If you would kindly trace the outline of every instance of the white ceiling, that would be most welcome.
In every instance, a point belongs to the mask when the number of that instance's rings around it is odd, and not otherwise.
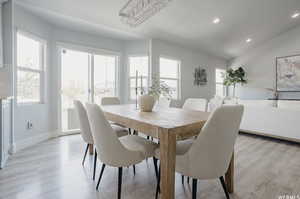
[[[127,0],[17,0],[17,3],[29,9],[54,24],[78,30],[83,30],[94,34],[98,34],[127,40],[139,38],[156,38],[207,51],[208,52],[229,59],[240,55],[250,48],[300,24],[300,18],[294,20],[290,17],[296,10],[300,11],[300,0],[173,0],[169,6],[137,28],[131,28],[121,22],[118,13]],[[212,21],[216,16],[222,20],[220,24],[213,24]],[[253,39],[249,44],[244,41],[249,37]]]

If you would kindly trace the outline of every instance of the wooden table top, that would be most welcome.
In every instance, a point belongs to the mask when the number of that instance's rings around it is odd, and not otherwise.
[[[199,133],[202,127],[208,118],[209,113],[205,112],[189,110],[185,110],[177,108],[164,108],[154,109],[153,112],[141,112],[135,108],[135,105],[114,105],[110,106],[101,106],[108,120],[112,121],[137,130],[150,135],[150,136],[157,137],[157,129],[168,129],[167,133],[168,132],[173,132],[177,134],[184,134],[185,132],[189,132],[195,134]]]

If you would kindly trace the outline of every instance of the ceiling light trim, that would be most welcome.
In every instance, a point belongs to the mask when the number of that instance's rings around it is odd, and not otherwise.
[[[292,17],[294,19],[299,17],[300,16],[300,12],[296,11],[295,13],[291,15],[291,19]]]
[[[168,3],[172,1],[173,0],[129,0],[121,10],[120,9],[119,16],[120,16],[122,21],[132,27],[135,27],[141,24],[157,13],[168,5]]]
[[[215,19],[214,17],[213,23],[215,24],[219,24],[221,20],[219,19],[221,18],[216,17]]]

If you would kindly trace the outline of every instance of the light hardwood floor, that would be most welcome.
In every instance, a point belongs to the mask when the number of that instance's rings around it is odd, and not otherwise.
[[[116,198],[117,184],[117,169],[107,168],[103,177],[99,192],[95,191],[95,182],[92,181],[92,157],[88,158],[85,167],[81,167],[81,163],[84,147],[81,137],[76,135],[53,139],[22,151],[10,158],[6,167],[0,171],[0,199],[7,199],[109,199]],[[239,135],[236,145],[236,169],[235,182],[236,186],[235,193],[231,195],[231,198],[240,199],[278,199],[279,195],[290,194],[300,194],[300,145],[281,141],[258,137],[245,135]],[[152,160],[149,160],[137,165],[137,173],[134,177],[132,168],[124,169],[122,199],[154,199],[156,183]],[[217,180],[208,180],[199,182],[198,193],[198,198],[203,199],[221,199],[225,198],[221,186]],[[181,184],[181,179],[180,175],[176,175],[176,198],[191,198],[191,184]],[[102,164],[98,163],[98,173]]]

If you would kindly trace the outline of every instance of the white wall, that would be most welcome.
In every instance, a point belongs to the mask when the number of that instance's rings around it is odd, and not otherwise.
[[[231,62],[231,67],[243,66],[247,72],[247,76],[249,83],[237,89],[237,96],[244,99],[265,99],[273,97],[272,92],[266,90],[266,88],[275,88],[276,76],[276,57],[286,56],[289,55],[300,54],[300,27],[297,27],[274,38],[260,46],[250,50],[245,53]],[[279,98],[300,98],[300,93],[281,93]]]
[[[31,139],[37,136],[45,135],[53,130],[51,127],[51,122],[52,118],[50,116],[51,111],[50,106],[51,101],[49,97],[50,95],[50,72],[51,64],[50,59],[47,59],[46,68],[46,74],[45,78],[46,82],[45,95],[45,103],[43,104],[22,105],[15,103],[14,125],[15,139],[16,145],[23,143],[27,140]],[[14,6],[14,11],[15,39],[16,37],[16,31],[21,30],[27,32],[31,34],[39,37],[47,41],[47,57],[51,56],[50,55],[51,47],[51,39],[52,29],[50,25],[46,22],[24,10],[18,6]],[[29,121],[33,123],[33,129],[27,130],[27,122]],[[17,93],[15,88],[15,97]],[[17,67],[15,66],[15,72]],[[15,85],[16,83],[16,77],[15,79]]]
[[[181,100],[175,101],[172,105],[177,107],[182,106],[185,99],[193,97],[194,98],[204,98],[208,99],[212,98],[215,94],[215,68],[226,68],[227,64],[227,60],[214,56],[208,54],[200,51],[199,50],[189,49],[173,44],[164,41],[153,39],[151,42],[151,55],[152,69],[154,74],[159,74],[159,57],[164,56],[176,59],[181,61]],[[208,81],[207,85],[203,86],[194,86],[193,81],[194,81],[193,74],[195,68],[200,66],[207,70],[208,77]]]
[[[15,22],[15,28],[28,32],[47,41],[47,54],[46,89],[45,103],[43,104],[21,105],[15,104],[15,139],[16,145],[25,145],[35,140],[40,140],[41,136],[45,138],[50,134],[54,135],[58,129],[58,123],[59,113],[58,109],[59,103],[58,103],[60,88],[59,90],[60,74],[60,61],[58,49],[58,45],[61,43],[71,44],[76,46],[80,46],[98,49],[103,49],[120,53],[120,68],[123,68],[123,54],[124,42],[120,40],[107,38],[73,31],[57,27],[38,17],[32,14],[23,8],[15,4],[14,20]],[[33,122],[34,128],[28,131],[26,127],[27,121]],[[15,90],[15,95],[17,94]]]

